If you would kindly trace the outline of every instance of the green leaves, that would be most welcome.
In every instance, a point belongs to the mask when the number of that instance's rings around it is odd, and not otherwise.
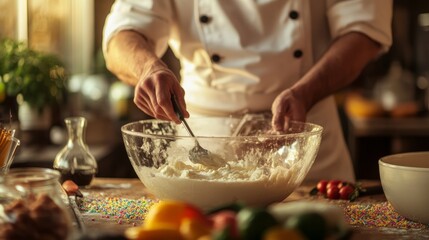
[[[2,39],[0,42],[0,82],[5,85],[5,91],[8,96],[14,96],[21,95],[24,101],[28,103],[30,106],[40,110],[44,107],[62,101],[65,90],[66,79],[64,66],[60,60],[55,55],[39,52],[29,48],[24,43],[15,41],[11,39]]]

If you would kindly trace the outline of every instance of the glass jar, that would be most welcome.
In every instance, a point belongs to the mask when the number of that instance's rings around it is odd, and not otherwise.
[[[82,117],[73,117],[64,119],[68,133],[68,140],[65,146],[56,156],[54,161],[53,168],[57,170],[61,173],[61,183],[67,180],[71,180],[79,186],[86,186],[90,184],[97,171],[97,163],[94,157],[89,150],[84,138],[86,127],[86,119]]]
[[[60,175],[58,171],[42,168],[13,168],[3,178],[0,184],[0,239],[68,239],[72,234],[72,222],[71,213],[67,205],[68,197],[59,182]]]
[[[5,206],[15,201],[16,200],[21,199],[21,195],[15,189],[4,184],[4,176],[0,175],[0,224],[8,220],[8,217],[4,215],[3,211]]]
[[[3,138],[2,146],[0,146],[0,175],[3,175],[7,173],[13,160],[15,155],[15,151],[20,144],[20,140],[12,136],[10,136],[6,138]]]

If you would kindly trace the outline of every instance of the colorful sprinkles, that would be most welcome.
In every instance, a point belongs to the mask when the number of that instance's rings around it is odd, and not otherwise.
[[[135,199],[129,199],[114,197],[97,198],[85,197],[79,205],[81,211],[89,213],[100,214],[102,218],[112,218],[117,219],[117,223],[121,225],[124,221],[122,220],[144,220],[145,216],[150,208],[156,201],[151,199],[145,198]]]
[[[361,225],[369,227],[386,227],[406,229],[420,229],[429,228],[426,225],[414,222],[403,217],[397,213],[391,205],[387,202],[380,203],[358,204],[349,205],[344,208],[345,212],[346,220],[349,224],[354,225]]]
[[[98,214],[103,218],[108,219],[114,219],[118,224],[131,223],[136,226],[135,220],[138,221],[144,220],[147,213],[152,205],[158,201],[148,198],[130,199],[115,197],[100,197],[94,198],[89,196],[82,199],[79,205],[80,210],[87,213]],[[359,225],[372,228],[378,227],[382,227],[404,229],[428,229],[429,226],[409,220],[403,217],[396,212],[390,203],[386,202],[382,202],[380,203],[366,203],[368,204],[359,203],[347,205],[343,205],[345,214],[346,222],[351,225]],[[91,221],[95,221],[95,218],[91,218]]]

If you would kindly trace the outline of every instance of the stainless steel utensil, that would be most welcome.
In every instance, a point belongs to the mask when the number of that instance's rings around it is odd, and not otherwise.
[[[83,218],[78,205],[77,202],[78,194],[75,193],[68,196],[68,206],[73,215],[72,224],[82,233],[86,232],[86,227],[84,223]],[[83,196],[82,193],[78,190],[80,195]]]
[[[171,98],[171,99],[175,113],[181,121],[183,125],[189,134],[189,135],[193,137],[195,141],[195,145],[189,152],[189,158],[192,162],[201,164],[215,167],[219,167],[225,165],[225,162],[220,157],[216,155],[216,156],[211,153],[206,149],[202,147],[198,141],[198,140],[191,129],[185,119],[178,103],[175,96],[173,94]]]

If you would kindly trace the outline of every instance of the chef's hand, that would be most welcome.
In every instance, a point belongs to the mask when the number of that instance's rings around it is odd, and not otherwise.
[[[185,117],[189,117],[189,113],[186,110],[186,105],[184,99],[184,91],[174,74],[160,61],[153,64],[150,69],[146,73],[142,75],[135,88],[134,98],[134,102],[138,107],[140,109],[147,114],[157,119],[174,121],[176,124],[181,122],[177,115],[175,114],[171,99],[172,94],[175,95],[182,111]]]
[[[327,97],[356,80],[367,64],[378,57],[382,51],[381,44],[373,40],[364,34],[356,32],[351,32],[341,36],[335,40],[324,54],[310,70],[298,81],[288,89],[279,94],[273,103],[272,108],[273,117],[272,124],[274,129],[284,130],[289,120],[306,121],[306,112],[310,110],[316,103]],[[347,61],[352,58],[354,61]]]
[[[303,102],[291,89],[286,89],[277,96],[272,105],[272,115],[273,113],[272,122],[272,126],[274,130],[278,131],[282,131],[287,129],[290,120],[305,122],[306,118],[306,113],[307,111]]]

